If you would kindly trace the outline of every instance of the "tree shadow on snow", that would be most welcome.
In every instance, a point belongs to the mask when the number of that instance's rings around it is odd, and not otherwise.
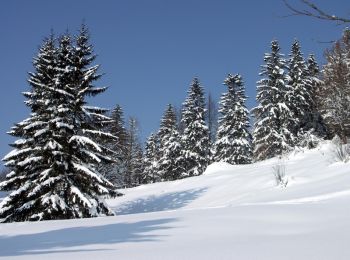
[[[127,202],[114,208],[117,215],[121,215],[141,213],[150,212],[173,210],[181,208],[187,205],[192,201],[196,199],[202,195],[208,188],[202,188],[200,189],[194,189],[177,192],[170,193],[166,193],[161,195],[156,196],[154,195],[146,197],[142,199],[139,199]]]
[[[103,251],[112,249],[105,248],[108,244],[112,244],[130,242],[137,242],[158,241],[165,235],[158,235],[153,231],[161,230],[165,230],[173,227],[166,225],[177,220],[174,218],[141,221],[133,223],[119,223],[97,226],[77,227],[65,228],[39,233],[10,236],[0,236],[0,257],[12,256],[44,254],[67,252]],[[80,246],[91,246],[88,248],[74,248]]]

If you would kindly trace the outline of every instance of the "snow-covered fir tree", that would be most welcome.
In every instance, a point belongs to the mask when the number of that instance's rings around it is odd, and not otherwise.
[[[252,139],[249,130],[250,125],[249,122],[249,112],[246,107],[245,103],[246,99],[244,84],[240,75],[239,74],[233,75],[229,74],[224,83],[228,88],[227,92],[223,94],[219,103],[220,107],[219,111],[221,115],[218,123],[219,127],[218,128],[216,141],[214,147],[214,161],[220,161],[227,162],[231,164],[247,164],[252,162]]]
[[[128,143],[128,134],[125,125],[124,115],[122,107],[120,105],[116,105],[114,109],[111,112],[110,117],[112,121],[102,129],[106,132],[110,133],[118,139],[111,141],[110,138],[101,138],[101,141],[104,147],[105,147],[111,151],[113,161],[112,163],[108,162],[100,164],[99,169],[100,173],[106,177],[111,182],[118,187],[124,186],[124,177],[126,169],[126,159]]]
[[[323,83],[317,92],[318,102],[318,106],[331,135],[338,135],[343,143],[347,143],[350,136],[350,29],[346,28],[341,39],[336,42],[332,48],[325,53],[327,63],[323,69]]]
[[[300,46],[299,42],[295,40],[292,45],[290,56],[288,63],[289,70],[288,74],[289,78],[288,83],[291,88],[287,95],[287,99],[289,103],[289,107],[292,111],[295,117],[295,121],[293,123],[290,128],[296,138],[295,141],[295,145],[300,145],[297,140],[300,139],[305,139],[305,134],[307,134],[307,138],[310,138],[310,134],[309,123],[311,119],[313,104],[312,89],[312,85],[313,81],[309,74],[307,65],[303,57]]]
[[[182,138],[182,156],[184,159],[184,168],[187,176],[199,175],[203,173],[209,162],[209,137],[208,128],[205,122],[205,103],[204,92],[198,78],[194,78],[189,90],[188,95],[183,105],[182,116],[182,122],[184,128]]]
[[[99,130],[99,126],[109,121],[108,117],[104,116],[105,109],[86,106],[86,95],[94,96],[102,92],[106,89],[94,87],[94,83],[100,76],[97,72],[99,66],[90,66],[94,59],[92,52],[92,46],[88,44],[88,36],[87,29],[83,26],[73,46],[70,35],[65,35],[60,38],[58,47],[56,47],[53,37],[45,41],[34,61],[35,72],[30,74],[29,81],[32,90],[24,94],[28,99],[26,103],[32,112],[29,118],[16,125],[10,133],[19,138],[13,145],[15,149],[5,156],[4,161],[12,170],[7,176],[5,181],[0,184],[1,189],[12,191],[0,204],[0,218],[2,222],[27,221],[89,217],[105,215],[113,215],[113,213],[103,201],[102,196],[115,196],[114,186],[96,171],[97,164],[104,160],[110,160],[107,153],[95,141],[97,136],[105,135],[112,136]]]
[[[261,74],[264,78],[257,82],[257,98],[258,106],[253,109],[253,113],[256,120],[253,133],[254,154],[255,160],[263,160],[282,154],[290,149],[294,142],[294,137],[293,133],[289,128],[295,124],[294,116],[288,105],[289,104],[286,99],[287,93],[292,90],[288,84],[288,78],[286,72],[286,63],[280,51],[279,43],[275,40],[271,44],[271,53],[265,54],[264,60],[266,64],[262,66]]]
[[[146,178],[146,182],[149,183],[153,183],[159,181],[160,181],[160,177],[158,173],[159,150],[159,141],[158,136],[152,133],[151,134],[148,138],[145,145],[144,160],[144,167],[145,167],[144,171]]]
[[[170,103],[165,112],[161,121],[160,128],[158,133],[159,143],[159,152],[160,156],[158,164],[158,173],[162,180],[175,180],[181,178],[184,172],[185,171],[183,167],[184,163],[184,159],[182,156],[182,152],[181,139],[177,127],[177,122],[176,113],[174,108]]]

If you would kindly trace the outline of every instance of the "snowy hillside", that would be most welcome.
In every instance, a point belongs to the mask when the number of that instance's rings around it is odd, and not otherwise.
[[[175,181],[146,185],[123,191],[125,196],[107,201],[119,216],[112,217],[76,220],[52,221],[32,223],[0,224],[0,258],[9,259],[270,259],[350,259],[350,249],[347,244],[350,238],[350,165],[334,161],[331,144],[327,143],[320,148],[291,155],[285,162],[288,184],[286,188],[276,186],[272,168],[277,162],[277,158],[247,166],[235,166],[219,163],[211,165],[202,176]]]

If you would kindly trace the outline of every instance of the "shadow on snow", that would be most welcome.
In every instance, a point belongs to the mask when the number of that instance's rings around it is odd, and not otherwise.
[[[155,196],[156,195],[149,196],[144,198],[126,202],[114,208],[117,215],[121,215],[141,213],[150,212],[173,210],[181,208],[185,206],[202,195],[208,188],[202,188],[200,189],[194,189],[183,191],[170,193],[166,193],[161,195]]]
[[[65,228],[39,233],[10,236],[0,236],[0,257],[5,256],[34,255],[65,252],[103,251],[112,249],[105,248],[101,248],[102,245],[130,242],[137,242],[158,241],[165,235],[158,235],[153,231],[161,230],[165,230],[173,227],[166,225],[177,220],[174,218],[141,221],[133,223],[118,223],[98,226],[78,227]],[[73,248],[80,246],[90,246],[90,248]]]

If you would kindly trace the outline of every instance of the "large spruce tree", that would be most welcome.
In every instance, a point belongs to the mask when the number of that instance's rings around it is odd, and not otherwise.
[[[275,39],[271,44],[271,53],[265,54],[264,60],[266,64],[262,66],[262,69],[260,75],[265,77],[257,82],[257,97],[258,106],[253,109],[253,112],[256,120],[253,133],[254,153],[255,160],[262,160],[274,157],[274,156],[281,155],[292,147],[295,139],[293,133],[290,128],[295,124],[295,121],[293,113],[289,107],[289,101],[286,99],[288,92],[292,90],[288,84],[288,78],[286,72],[287,65],[280,51],[279,43]]]
[[[99,130],[101,125],[109,123],[110,119],[104,115],[105,110],[95,107],[86,106],[86,96],[93,96],[105,91],[105,88],[95,88],[93,83],[101,76],[97,72],[98,66],[91,65],[95,57],[91,46],[88,42],[89,38],[87,28],[83,26],[73,45],[70,35],[65,35],[60,38],[58,48],[53,37],[45,41],[34,61],[35,72],[30,74],[29,83],[31,87],[31,91],[24,94],[28,99],[26,103],[32,112],[29,118],[16,125],[10,133],[19,138],[13,145],[15,149],[4,158],[7,166],[11,167],[12,171],[8,174],[6,180],[0,184],[0,188],[12,191],[0,204],[0,218],[2,222],[59,219],[90,217],[105,215],[113,215],[113,213],[103,201],[102,196],[115,196],[114,186],[96,171],[97,165],[103,160],[110,160],[108,155],[95,140],[102,135],[114,137]]]
[[[218,162],[221,161],[227,162],[231,164],[246,164],[251,162],[252,158],[252,152],[251,135],[249,131],[250,124],[249,123],[249,112],[246,107],[245,102],[247,98],[245,94],[244,84],[240,75],[239,74],[233,75],[229,74],[224,83],[228,88],[227,92],[222,95],[220,102],[220,107],[219,111],[222,116],[219,118],[217,136],[214,148],[215,151],[214,156],[214,160]]]
[[[209,137],[208,128],[205,122],[205,103],[204,92],[197,77],[192,82],[188,92],[188,96],[183,105],[182,116],[182,122],[184,128],[182,138],[182,155],[184,159],[184,168],[187,176],[201,175],[207,167],[209,160]]]

